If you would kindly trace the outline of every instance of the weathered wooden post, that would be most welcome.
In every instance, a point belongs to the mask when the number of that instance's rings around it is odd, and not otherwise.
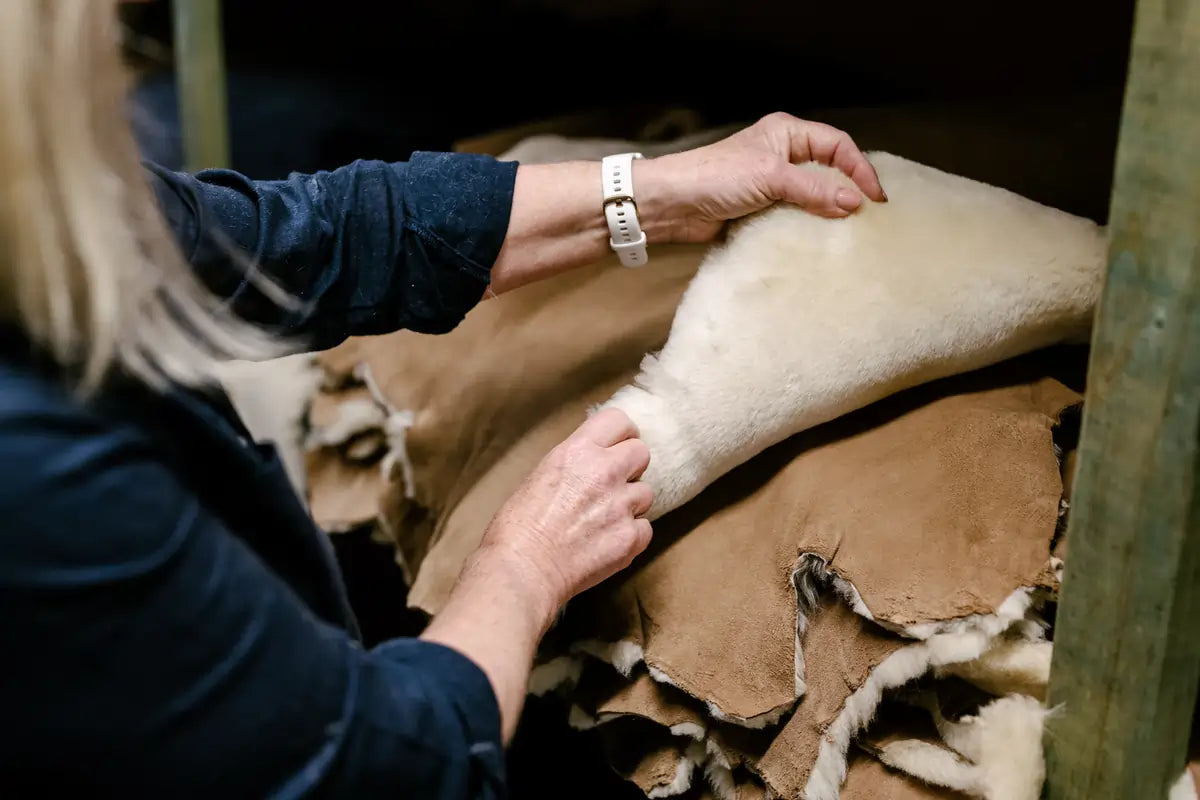
[[[1064,706],[1047,731],[1047,796],[1053,800],[1162,800],[1182,769],[1200,673],[1200,478],[1196,461],[1200,435],[1200,0],[1138,0],[1111,204],[1109,265],[1093,338],[1085,411],[1068,536],[1069,551],[1056,628],[1049,703]]]
[[[221,0],[172,0],[175,59],[185,170],[229,167],[229,138],[226,103],[226,84],[221,23]]]

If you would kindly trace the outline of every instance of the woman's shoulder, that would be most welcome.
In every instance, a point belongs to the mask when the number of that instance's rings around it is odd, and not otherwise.
[[[178,545],[179,521],[194,510],[191,500],[174,485],[171,474],[156,457],[152,437],[135,424],[110,418],[88,407],[51,376],[19,362],[0,361],[0,520],[0,544],[6,557],[0,561],[0,584],[77,582],[116,577],[146,570]]]
[[[0,363],[0,469],[11,469],[17,466],[16,458],[29,458],[41,462],[61,448],[76,448],[87,442],[94,446],[104,440],[115,446],[119,441],[129,445],[143,437],[137,427],[101,414],[77,397],[66,383],[60,380],[49,371],[21,361],[2,359]]]

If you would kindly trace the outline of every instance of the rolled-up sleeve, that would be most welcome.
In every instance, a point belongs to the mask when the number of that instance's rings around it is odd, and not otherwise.
[[[499,708],[487,677],[471,660],[448,647],[420,640],[398,640],[365,650],[343,630],[319,620],[283,582],[153,457],[153,444],[133,432],[99,427],[73,416],[41,408],[0,419],[0,438],[6,458],[0,469],[0,503],[6,557],[0,565],[0,633],[9,654],[0,691],[6,721],[0,736],[0,773],[15,781],[108,796],[326,798],[420,797],[435,800],[489,800],[503,796],[504,768]]]
[[[208,170],[193,174],[172,172],[149,163],[146,167],[164,215],[198,277],[241,317],[322,350],[354,335],[375,335],[402,329],[439,334],[453,329],[484,294],[509,223],[517,165],[476,154],[416,152],[407,162],[358,161],[333,171],[293,175],[279,181],[254,181],[232,170]],[[262,284],[264,277],[295,301],[282,306]]]

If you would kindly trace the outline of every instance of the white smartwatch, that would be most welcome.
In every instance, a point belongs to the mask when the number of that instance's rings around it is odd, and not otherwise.
[[[618,256],[623,267],[639,267],[647,264],[646,234],[640,227],[635,199],[632,171],[633,160],[643,158],[642,153],[624,153],[604,157],[602,161],[603,207],[610,233],[610,247]]]

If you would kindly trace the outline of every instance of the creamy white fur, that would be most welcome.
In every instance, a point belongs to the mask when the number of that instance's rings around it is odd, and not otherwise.
[[[1168,800],[1196,800],[1200,795],[1189,771],[1186,768],[1184,771],[1169,790]]]
[[[673,781],[668,784],[655,787],[647,793],[647,797],[652,799],[656,798],[673,797],[682,794],[690,789],[692,784],[692,778],[696,768],[705,761],[706,751],[703,743],[693,740],[688,746],[676,766],[676,770]]]
[[[742,125],[733,125],[719,128],[713,128],[685,135],[669,141],[658,142],[603,138],[586,138],[570,137],[557,134],[537,134],[524,139],[498,157],[505,161],[517,161],[523,164],[544,164],[580,160],[598,160],[607,154],[634,151],[641,152],[645,157],[650,158],[691,149],[712,143],[739,130]]]
[[[611,665],[624,677],[629,678],[634,668],[644,660],[644,651],[641,645],[629,640],[606,642],[595,640],[581,640],[571,645],[570,649],[573,653],[586,654]],[[744,717],[726,713],[710,700],[705,703],[710,715],[716,720],[754,729],[762,729],[774,725],[794,706],[789,702],[753,717]],[[648,675],[657,682],[679,688],[673,679],[664,671],[647,663]]]
[[[715,740],[710,738],[705,742],[707,757],[704,766],[705,777],[717,800],[736,800],[737,791],[732,772],[732,766],[722,750]]]
[[[985,800],[1038,800],[1044,780],[1042,741],[1044,722],[1049,713],[1037,700],[1020,694],[1000,698],[982,708],[977,715],[954,722],[945,719],[935,703],[928,706],[943,740],[949,749],[922,741],[913,740],[893,742],[882,747],[878,756],[884,763],[930,783],[957,790]]]
[[[605,642],[597,640],[582,640],[571,645],[570,650],[574,653],[586,654],[611,665],[624,677],[629,678],[637,664],[641,663],[644,656],[642,645],[629,640],[621,640],[613,642]]]
[[[1086,340],[1100,286],[1106,246],[1104,230],[1093,222],[1039,204],[1012,193],[881,152],[869,155],[891,199],[887,204],[869,203],[848,218],[830,221],[782,203],[741,223],[724,246],[712,248],[683,296],[664,349],[645,358],[637,378],[602,405],[620,407],[632,417],[652,454],[644,479],[655,491],[652,519],[683,504],[724,473],[785,438],[920,383],[982,367],[1058,342]]]
[[[973,765],[951,750],[933,743],[920,740],[901,740],[885,744],[878,752],[879,760],[889,766],[927,783],[951,789],[965,794],[974,795],[975,782],[973,772]]]
[[[1025,641],[1015,640],[998,643],[974,661],[943,666],[935,672],[938,677],[954,676],[967,681],[990,693],[998,695],[1017,693],[1043,699],[1048,684],[1053,646],[1049,641]]]
[[[304,446],[310,450],[328,446],[339,446],[356,436],[371,430],[382,430],[386,419],[384,409],[372,399],[356,398],[342,403],[338,408],[337,419],[325,428],[315,428],[310,431]]]
[[[305,499],[307,486],[303,445],[303,420],[311,397],[321,382],[324,374],[311,354],[297,354],[261,362],[232,361],[219,364],[217,377],[255,440],[262,443],[269,442],[275,445],[294,489],[301,499]]]
[[[685,737],[700,741],[703,741],[707,733],[706,728],[698,723],[688,722],[682,722],[670,726],[669,730],[672,735],[679,737]]]
[[[760,714],[749,717],[742,717],[737,715],[726,713],[712,701],[706,701],[706,707],[712,718],[718,721],[736,725],[747,728],[759,730],[775,726],[794,706],[793,702],[786,703]]]
[[[413,468],[407,453],[406,439],[408,431],[415,422],[415,413],[410,410],[397,408],[391,404],[376,380],[368,363],[363,362],[356,365],[352,373],[361,381],[377,404],[387,412],[382,426],[386,437],[388,449],[386,454],[380,463],[383,479],[389,481],[395,478],[398,472],[405,488],[405,497],[411,499],[415,496]]]
[[[932,669],[956,662],[975,660],[984,653],[996,638],[1024,618],[1031,605],[1029,589],[1020,589],[1003,602],[995,615],[978,615],[957,620],[955,624],[920,641],[895,651],[881,662],[847,700],[838,716],[828,726],[803,795],[806,800],[837,800],[847,770],[847,752],[851,741],[873,718],[886,690],[899,687],[926,674]]]
[[[582,673],[583,665],[582,658],[574,656],[559,656],[549,661],[533,666],[527,684],[527,693],[534,696],[543,696],[562,687],[572,687],[577,685]]]
[[[697,764],[687,757],[683,757],[678,761],[673,781],[668,784],[654,787],[647,793],[647,797],[652,799],[657,798],[672,797],[685,793],[691,786],[692,775]]]

